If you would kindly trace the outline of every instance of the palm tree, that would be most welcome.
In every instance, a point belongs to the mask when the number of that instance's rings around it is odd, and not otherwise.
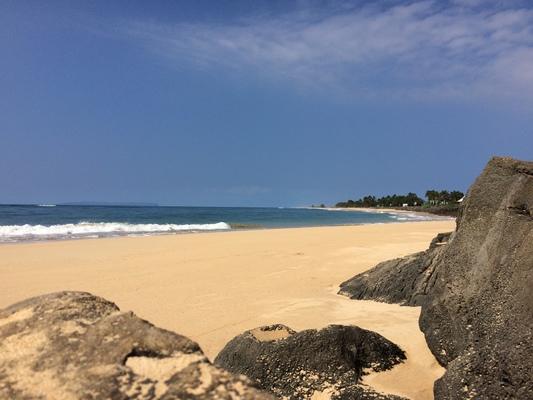
[[[439,192],[435,190],[429,190],[427,191],[426,191],[425,195],[431,205],[434,205],[437,201],[439,196]]]

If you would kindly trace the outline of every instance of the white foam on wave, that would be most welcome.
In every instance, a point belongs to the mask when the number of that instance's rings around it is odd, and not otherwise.
[[[128,235],[137,234],[166,233],[190,231],[208,231],[227,230],[231,229],[230,225],[224,222],[205,224],[136,224],[112,222],[81,222],[74,224],[66,224],[46,226],[44,225],[6,225],[0,226],[0,242],[38,239],[69,238]]]
[[[42,207],[56,207],[56,205],[54,204],[40,204],[37,206]]]
[[[452,217],[435,215],[427,214],[421,214],[404,212],[400,213],[387,212],[391,217],[399,221],[427,221],[444,220],[453,219]]]

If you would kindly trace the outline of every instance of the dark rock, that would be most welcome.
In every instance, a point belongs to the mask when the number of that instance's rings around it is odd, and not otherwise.
[[[405,258],[382,263],[372,270],[343,283],[341,291],[353,298],[362,298],[422,305],[420,324],[430,348],[440,362],[447,368],[447,373],[435,383],[435,395],[437,399],[491,398],[498,399],[533,399],[533,260],[533,163],[504,158],[493,158],[472,186],[462,204],[457,221],[457,228],[445,246],[434,246],[427,251]]]
[[[356,276],[346,281],[341,284],[339,293],[358,300],[369,299],[392,303],[399,303],[405,305],[420,305],[423,301],[430,281],[434,272],[434,260],[442,252],[442,248],[434,247],[422,252],[416,253],[409,256],[382,262],[372,269]]]
[[[431,241],[428,250],[404,257],[386,261],[369,270],[341,283],[339,293],[357,300],[369,299],[398,304],[417,306],[423,303],[429,288],[432,287],[432,278],[434,278],[435,267],[443,251],[444,246],[452,236],[452,232],[440,233]]]
[[[383,395],[375,392],[366,386],[359,384],[365,368],[376,372],[386,370],[405,359],[403,351],[393,343],[376,333],[353,326],[332,325],[321,330],[306,330],[297,333],[284,325],[273,325],[247,331],[231,340],[219,354],[214,363],[234,373],[244,374],[262,388],[270,391],[279,396],[284,396],[290,399],[310,399],[315,392],[325,392],[332,395],[331,399],[399,399],[399,397]]]
[[[128,312],[121,312],[113,303],[87,293],[77,292],[62,292],[29,299],[0,311],[0,399],[226,399],[272,399],[271,395],[260,392],[246,378],[233,375],[210,364],[196,343],[183,336],[158,328]]]

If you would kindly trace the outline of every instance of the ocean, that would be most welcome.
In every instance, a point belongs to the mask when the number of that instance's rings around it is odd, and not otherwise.
[[[221,231],[244,229],[327,226],[368,224],[428,220],[442,218],[409,213],[397,213],[350,211],[302,208],[267,208],[221,207],[127,206],[25,205],[0,205],[0,242],[11,242],[30,241],[141,235],[172,234],[188,232]]]

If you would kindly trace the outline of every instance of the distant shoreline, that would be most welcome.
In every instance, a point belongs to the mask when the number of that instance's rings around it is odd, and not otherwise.
[[[414,214],[434,219],[449,218],[455,218],[455,215],[447,215],[439,214],[427,211],[416,210],[408,209],[384,208],[360,207],[311,207],[309,208],[330,211],[360,212],[371,213],[383,214],[381,213],[400,215],[410,214]],[[435,218],[440,217],[442,218]]]
[[[314,209],[320,209],[332,211],[357,211],[375,213],[406,214],[412,214],[412,213],[429,216],[437,216],[454,218],[457,216],[459,208],[435,207],[422,208],[410,206],[410,207],[395,208],[373,207],[311,207]]]

